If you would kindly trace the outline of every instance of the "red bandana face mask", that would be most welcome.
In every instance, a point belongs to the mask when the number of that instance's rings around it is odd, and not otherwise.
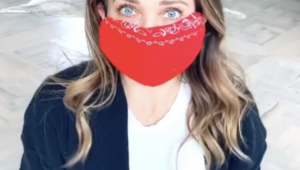
[[[122,73],[132,79],[146,86],[155,86],[160,85],[183,73],[193,62],[201,50],[205,34],[205,28],[203,20],[200,13],[194,13],[189,16],[173,24],[149,28],[143,28],[125,21],[116,20],[111,18],[107,18],[102,21],[99,30],[99,40],[100,48],[109,61]]]

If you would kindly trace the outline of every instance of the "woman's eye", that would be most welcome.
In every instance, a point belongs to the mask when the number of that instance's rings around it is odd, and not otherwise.
[[[124,7],[121,9],[121,13],[124,15],[134,15],[135,13],[133,8],[131,7]]]
[[[165,17],[171,19],[176,19],[180,17],[180,13],[176,10],[168,10],[164,16]]]

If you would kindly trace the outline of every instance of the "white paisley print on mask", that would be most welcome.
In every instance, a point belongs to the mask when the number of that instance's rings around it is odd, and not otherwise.
[[[177,41],[184,41],[184,39],[188,39],[192,37],[192,36],[196,36],[199,32],[204,31],[203,26],[204,28],[204,23],[201,16],[196,16],[192,13],[190,16],[175,23],[170,25],[150,28],[144,28],[126,21],[117,20],[113,19],[110,22],[108,18],[102,21],[106,24],[110,25],[110,28],[118,30],[119,33],[124,34],[127,38],[131,38],[136,40],[139,43],[144,43],[148,45],[156,44],[162,46],[166,44],[172,44]],[[145,40],[146,36],[149,36],[157,38],[163,37],[167,35],[168,34],[175,35],[182,31],[188,31],[190,32],[182,36],[174,38],[169,40],[157,41],[149,41]],[[191,32],[188,30],[192,29],[195,31]],[[119,24],[120,28],[117,26]],[[133,33],[128,33],[131,32]]]

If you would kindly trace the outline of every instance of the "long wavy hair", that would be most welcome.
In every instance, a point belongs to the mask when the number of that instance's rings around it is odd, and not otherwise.
[[[224,17],[221,0],[196,0],[196,11],[205,15],[207,19],[206,27],[207,33],[205,39],[204,47],[190,67],[184,73],[185,77],[191,87],[192,93],[191,106],[188,117],[188,127],[190,134],[188,137],[194,137],[204,149],[206,162],[209,168],[213,163],[219,167],[226,161],[225,154],[227,151],[241,159],[246,161],[250,159],[242,151],[240,147],[240,143],[243,139],[241,133],[241,121],[246,109],[251,102],[250,97],[245,93],[246,89],[244,74],[240,66],[233,60],[227,57],[222,50],[221,45],[226,33],[225,28]],[[86,159],[91,148],[92,142],[92,134],[89,125],[89,112],[94,108],[100,109],[110,104],[113,100],[116,94],[117,82],[119,72],[106,58],[99,48],[98,28],[101,22],[101,17],[98,15],[97,8],[98,3],[106,4],[105,0],[87,0],[86,4],[85,23],[85,27],[90,53],[93,60],[85,72],[79,79],[72,81],[59,81],[66,86],[66,92],[64,98],[64,103],[66,107],[74,112],[76,119],[76,127],[78,135],[79,143],[78,149],[74,157],[66,165],[71,166]],[[96,100],[90,102],[96,91],[102,91]]]

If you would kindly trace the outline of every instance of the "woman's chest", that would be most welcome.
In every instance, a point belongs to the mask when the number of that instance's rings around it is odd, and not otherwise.
[[[202,149],[195,140],[189,140],[182,144],[183,140],[179,140],[174,137],[170,134],[166,134],[166,137],[146,137],[141,140],[139,140],[140,142],[129,140],[129,164],[130,170],[141,170],[139,169],[148,170],[154,170],[152,169],[161,170],[205,170],[204,155]]]
[[[155,125],[147,127],[136,121],[133,116],[129,116],[128,135],[128,146],[129,164],[130,170],[154,170],[152,169],[161,170],[205,170],[204,159],[204,153],[200,145],[194,139],[184,140],[188,135],[185,116],[180,115],[176,117],[176,113],[168,113],[174,115],[171,117],[166,117],[159,122]]]

